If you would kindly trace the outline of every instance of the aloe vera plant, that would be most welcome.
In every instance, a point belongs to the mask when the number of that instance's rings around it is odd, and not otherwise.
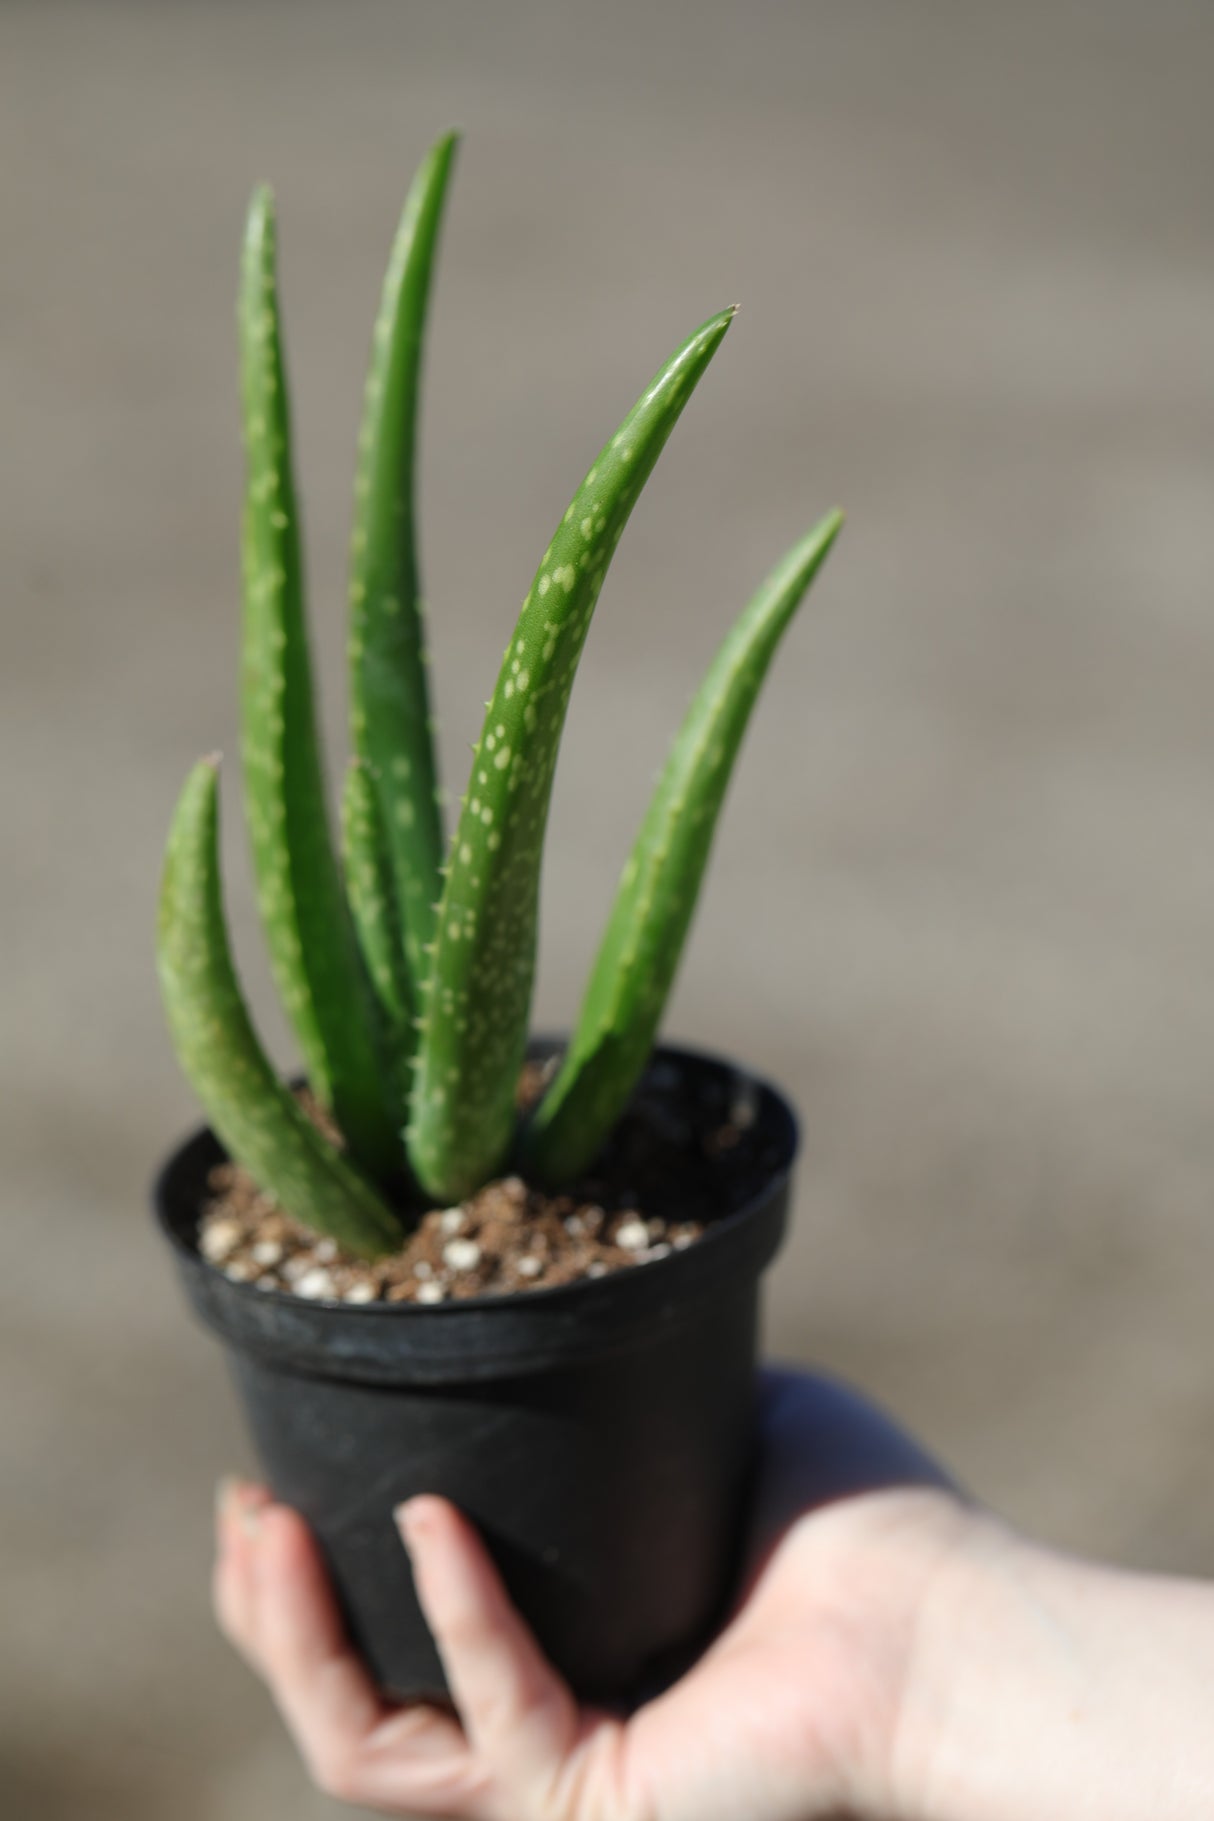
[[[456,143],[450,135],[433,148],[411,187],[391,256],[374,337],[358,456],[349,602],[350,763],[341,797],[340,849],[331,834],[310,664],[270,192],[255,192],[246,229],[239,311],[246,460],[242,706],[244,799],[266,944],[312,1091],[343,1135],[340,1147],[323,1134],[276,1075],[257,1039],[231,961],[221,896],[216,761],[202,760],[188,778],[172,821],[161,894],[157,959],[175,1050],[221,1141],[298,1220],[370,1258],[400,1243],[411,1200],[458,1200],[516,1161],[547,1184],[570,1180],[593,1161],[628,1102],[648,1057],[688,932],[722,801],[746,725],[779,640],[838,533],[841,515],[827,515],[776,567],[727,635],[677,736],[623,875],[577,1026],[554,1084],[521,1132],[515,1094],[526,1047],[536,952],[539,876],[554,768],[575,671],[611,558],[646,479],[729,326],[732,310],[710,317],[667,360],[597,456],[546,547],[502,660],[449,846],[444,840],[429,698],[414,505],[419,383],[431,275]]]

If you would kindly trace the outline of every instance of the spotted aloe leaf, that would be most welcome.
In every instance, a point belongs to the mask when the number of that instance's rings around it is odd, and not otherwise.
[[[525,1049],[535,961],[540,863],[555,761],[575,671],[606,570],[633,506],[685,404],[729,326],[732,310],[708,320],[671,358],[600,453],[553,535],[520,613],[486,716],[446,871],[430,973],[427,977],[407,1137],[410,1162],[422,1186],[437,1197],[455,1200],[491,1176],[505,1160],[514,1134],[516,1085]]]
[[[395,885],[381,823],[380,802],[364,765],[353,759],[347,769],[341,804],[344,848],[347,856],[346,887],[352,915],[378,1008],[382,1047],[396,1075],[398,1103],[402,1108],[406,1105],[414,1033],[412,1012],[413,1000],[405,953],[399,941],[399,921]]]
[[[370,996],[331,841],[304,611],[301,548],[291,452],[291,431],[277,297],[274,209],[270,192],[262,187],[253,195],[244,244],[239,305],[243,411],[247,466],[243,547],[244,598],[242,717],[245,805],[254,858],[259,904],[276,982],[300,1044],[310,1085],[335,1118],[353,1152],[374,1175],[388,1177],[399,1164],[399,1142],[388,1104],[375,1036]]]
[[[377,796],[382,839],[393,879],[398,921],[396,939],[404,944],[408,967],[405,983],[415,1009],[441,883],[443,833],[431,721],[415,517],[415,466],[422,349],[431,274],[457,136],[447,134],[430,151],[409,192],[391,254],[374,334],[359,447],[351,557],[349,645],[351,731],[354,749]],[[370,833],[370,823],[361,817],[347,831],[347,863],[356,869],[382,865],[356,844]]]
[[[158,962],[163,998],[177,1055],[221,1142],[294,1217],[362,1256],[371,1258],[398,1247],[402,1228],[368,1180],[309,1121],[293,1095],[278,1080],[254,1032],[232,963],[221,897],[218,846],[218,784],[216,760],[202,760],[191,771],[175,811],[166,853],[158,916]]]
[[[531,1123],[526,1138],[527,1166],[538,1178],[567,1181],[592,1162],[630,1099],[651,1049],[691,923],[723,800],[743,735],[777,645],[839,532],[843,517],[836,511],[821,521],[772,571],[724,639],[676,737],[623,875],[587,990],[577,1027],[558,1074]]]

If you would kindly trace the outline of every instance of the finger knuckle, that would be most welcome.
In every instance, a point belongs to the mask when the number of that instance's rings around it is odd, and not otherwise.
[[[313,1752],[308,1759],[309,1774],[320,1791],[335,1800],[355,1803],[359,1799],[360,1781],[357,1762],[347,1748],[340,1746],[327,1746]]]

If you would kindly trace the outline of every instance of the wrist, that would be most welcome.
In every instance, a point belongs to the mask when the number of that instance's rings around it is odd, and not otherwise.
[[[1214,1589],[1199,1583],[1119,1572],[1062,1556],[1020,1537],[994,1519],[976,1512],[966,1538],[935,1577],[924,1600],[898,1730],[894,1784],[907,1821],[1127,1821],[1204,1821],[1214,1810],[1214,1740],[1208,1719],[1214,1687]]]
[[[891,1761],[890,1783],[901,1821],[951,1821],[981,1815],[984,1821],[1013,1821],[1026,1814],[1014,1740],[1022,1724],[1023,1682],[1053,1681],[1052,1646],[1040,1638],[1017,1637],[1016,1599],[1008,1590],[1023,1578],[1023,1552],[1032,1548],[991,1515],[974,1509],[958,1545],[940,1564],[921,1600]]]

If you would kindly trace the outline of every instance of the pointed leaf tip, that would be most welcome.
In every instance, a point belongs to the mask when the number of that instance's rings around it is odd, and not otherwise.
[[[274,190],[268,182],[259,182],[253,189],[250,195],[246,217],[246,238],[259,237],[268,228],[273,229],[276,211]]]

